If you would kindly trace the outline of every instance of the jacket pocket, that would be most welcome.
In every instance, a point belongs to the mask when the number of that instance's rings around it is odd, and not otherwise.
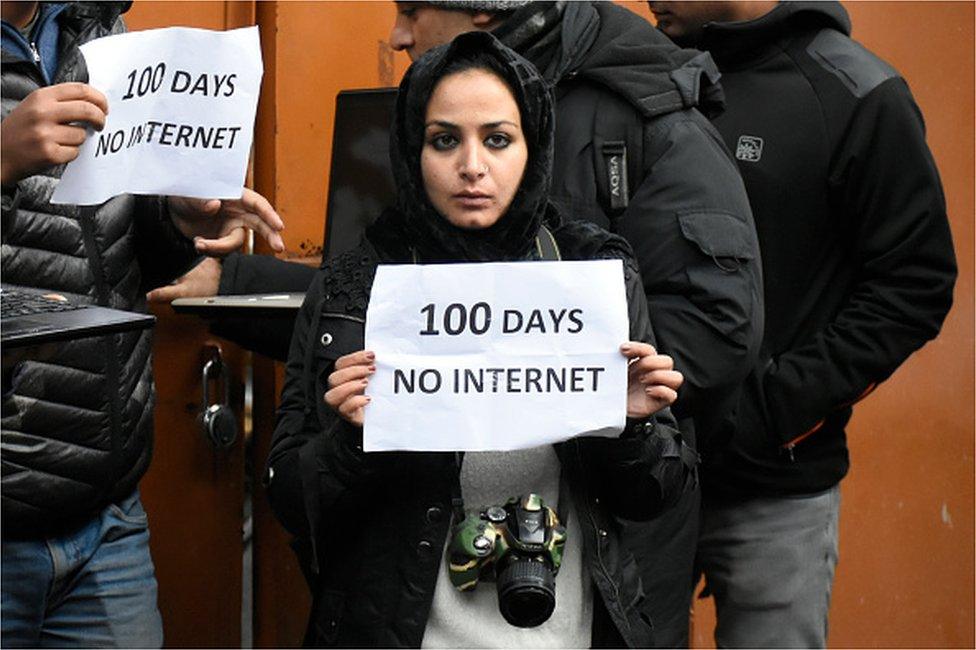
[[[344,607],[344,593],[338,590],[322,589],[313,602],[310,621],[303,646],[310,647],[335,646],[338,638]]]
[[[361,317],[335,312],[322,312],[318,319],[317,326],[314,331],[314,339],[310,343],[314,350],[310,374],[314,379],[315,393],[317,397],[315,401],[321,418],[326,418],[329,407],[321,397],[329,389],[328,382],[329,375],[333,372],[337,360],[341,357],[364,348],[364,332],[365,320]]]
[[[702,310],[722,325],[722,330],[732,341],[741,346],[758,343],[762,328],[761,275],[756,234],[750,223],[732,214],[715,211],[691,211],[678,214],[678,223],[682,237],[700,254],[697,260],[687,264],[686,271],[693,296],[697,296]]]
[[[711,257],[717,266],[731,272],[736,270],[744,263],[757,257],[757,240],[748,223],[731,214],[714,211],[681,212],[678,216],[680,229],[684,237],[698,246],[702,252]]]
[[[780,444],[777,433],[771,424],[766,405],[766,397],[764,387],[766,378],[775,364],[771,358],[760,358],[745,381],[735,411],[735,430],[731,444],[750,458],[766,458],[779,455],[778,448]]]
[[[323,312],[320,317],[316,343],[322,356],[333,361],[346,354],[363,349],[364,345],[364,333],[365,319],[356,316],[332,312]]]

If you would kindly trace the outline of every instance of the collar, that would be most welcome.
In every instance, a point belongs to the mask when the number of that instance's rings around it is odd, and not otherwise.
[[[765,15],[753,20],[732,22],[712,22],[704,25],[700,45],[710,53],[722,69],[732,67],[765,58],[779,42],[803,29],[829,27],[850,35],[851,22],[845,9],[837,2],[782,1]]]

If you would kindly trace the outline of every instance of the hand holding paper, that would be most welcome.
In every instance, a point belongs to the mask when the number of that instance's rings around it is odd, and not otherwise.
[[[621,354],[631,360],[628,369],[628,389],[627,416],[636,419],[646,418],[674,403],[677,398],[677,390],[684,381],[681,373],[673,370],[673,360],[670,356],[658,354],[653,346],[645,343],[630,341],[620,347]],[[362,427],[364,421],[365,409],[371,400],[364,394],[370,378],[376,372],[375,355],[372,351],[358,351],[341,357],[336,361],[335,370],[329,377],[329,389],[324,396],[325,402],[351,424]]]
[[[246,233],[245,228],[251,228],[261,235],[276,252],[284,251],[284,244],[278,232],[284,228],[283,221],[270,204],[263,196],[245,187],[241,199],[198,199],[187,197],[168,197],[172,220],[185,236],[195,240],[196,251],[213,256],[224,256],[239,249],[243,244]]]
[[[376,372],[374,352],[362,350],[341,357],[336,361],[335,371],[329,375],[329,389],[324,396],[324,400],[344,419],[356,426],[362,426],[364,422],[364,410],[370,399],[365,393],[369,377]]]
[[[621,346],[621,353],[631,361],[628,367],[628,389],[627,414],[629,418],[643,419],[674,403],[677,398],[677,390],[683,382],[683,377],[680,372],[673,370],[673,360],[670,356],[658,354],[653,346],[646,343],[632,341]]]
[[[51,166],[75,160],[86,137],[86,129],[77,123],[87,123],[100,132],[105,123],[108,105],[104,94],[86,84],[73,82],[59,84],[36,90],[14,108],[0,126],[0,175],[3,185],[10,185],[31,174]]]

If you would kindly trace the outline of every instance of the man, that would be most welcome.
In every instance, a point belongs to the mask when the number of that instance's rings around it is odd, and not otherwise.
[[[714,122],[738,160],[756,220],[764,264],[766,325],[760,360],[746,382],[738,408],[737,428],[728,448],[703,460],[704,503],[698,562],[717,605],[716,642],[722,647],[823,647],[826,643],[829,597],[837,558],[839,483],[850,467],[844,432],[854,404],[895,371],[910,354],[936,335],[951,304],[956,268],[939,175],[925,142],[924,125],[907,85],[894,69],[849,38],[850,21],[840,4],[813,2],[650,2],[660,28],[678,43],[702,47],[711,53],[721,69],[728,108]]]
[[[151,458],[154,389],[151,368],[151,332],[143,331],[68,341],[23,359],[4,354],[2,418],[2,586],[0,642],[4,647],[158,647],[163,643],[146,519],[136,487]],[[2,124],[0,128],[2,199],[2,277],[5,284],[46,289],[70,296],[74,301],[144,311],[146,290],[185,272],[202,251],[223,255],[241,246],[245,225],[259,229],[279,251],[281,220],[264,198],[247,189],[237,201],[203,201],[177,198],[120,196],[94,208],[49,204],[65,163],[75,158],[86,137],[85,124],[101,130],[109,109],[105,96],[87,84],[79,44],[125,30],[119,15],[128,3],[6,3],[2,5]]]
[[[695,107],[717,110],[720,96],[714,68],[706,55],[677,48],[646,21],[610,2],[459,1],[399,2],[389,44],[413,58],[470,30],[487,30],[531,61],[556,88],[557,133],[552,197],[567,218],[588,219],[626,237],[637,253],[659,347],[673,358],[686,379],[675,408],[691,444],[695,425],[715,432],[734,398],[735,389],[755,359],[762,328],[760,264],[751,214],[740,178],[717,133]],[[654,621],[656,642],[667,647],[687,638],[688,606],[699,494],[695,485],[671,513],[630,535],[649,596],[641,607]],[[228,258],[222,274],[213,262],[177,285],[159,290],[151,297],[160,299],[200,292],[239,293],[305,290],[313,271],[271,259]],[[251,330],[222,328],[221,333],[283,358],[288,344]]]

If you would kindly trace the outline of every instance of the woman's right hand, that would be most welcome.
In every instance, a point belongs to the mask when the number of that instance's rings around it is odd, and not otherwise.
[[[324,395],[324,401],[344,419],[353,425],[361,427],[364,421],[364,409],[371,399],[364,394],[370,376],[375,373],[375,355],[372,351],[361,350],[341,357],[336,361],[334,371],[329,375],[328,382],[329,389]]]

